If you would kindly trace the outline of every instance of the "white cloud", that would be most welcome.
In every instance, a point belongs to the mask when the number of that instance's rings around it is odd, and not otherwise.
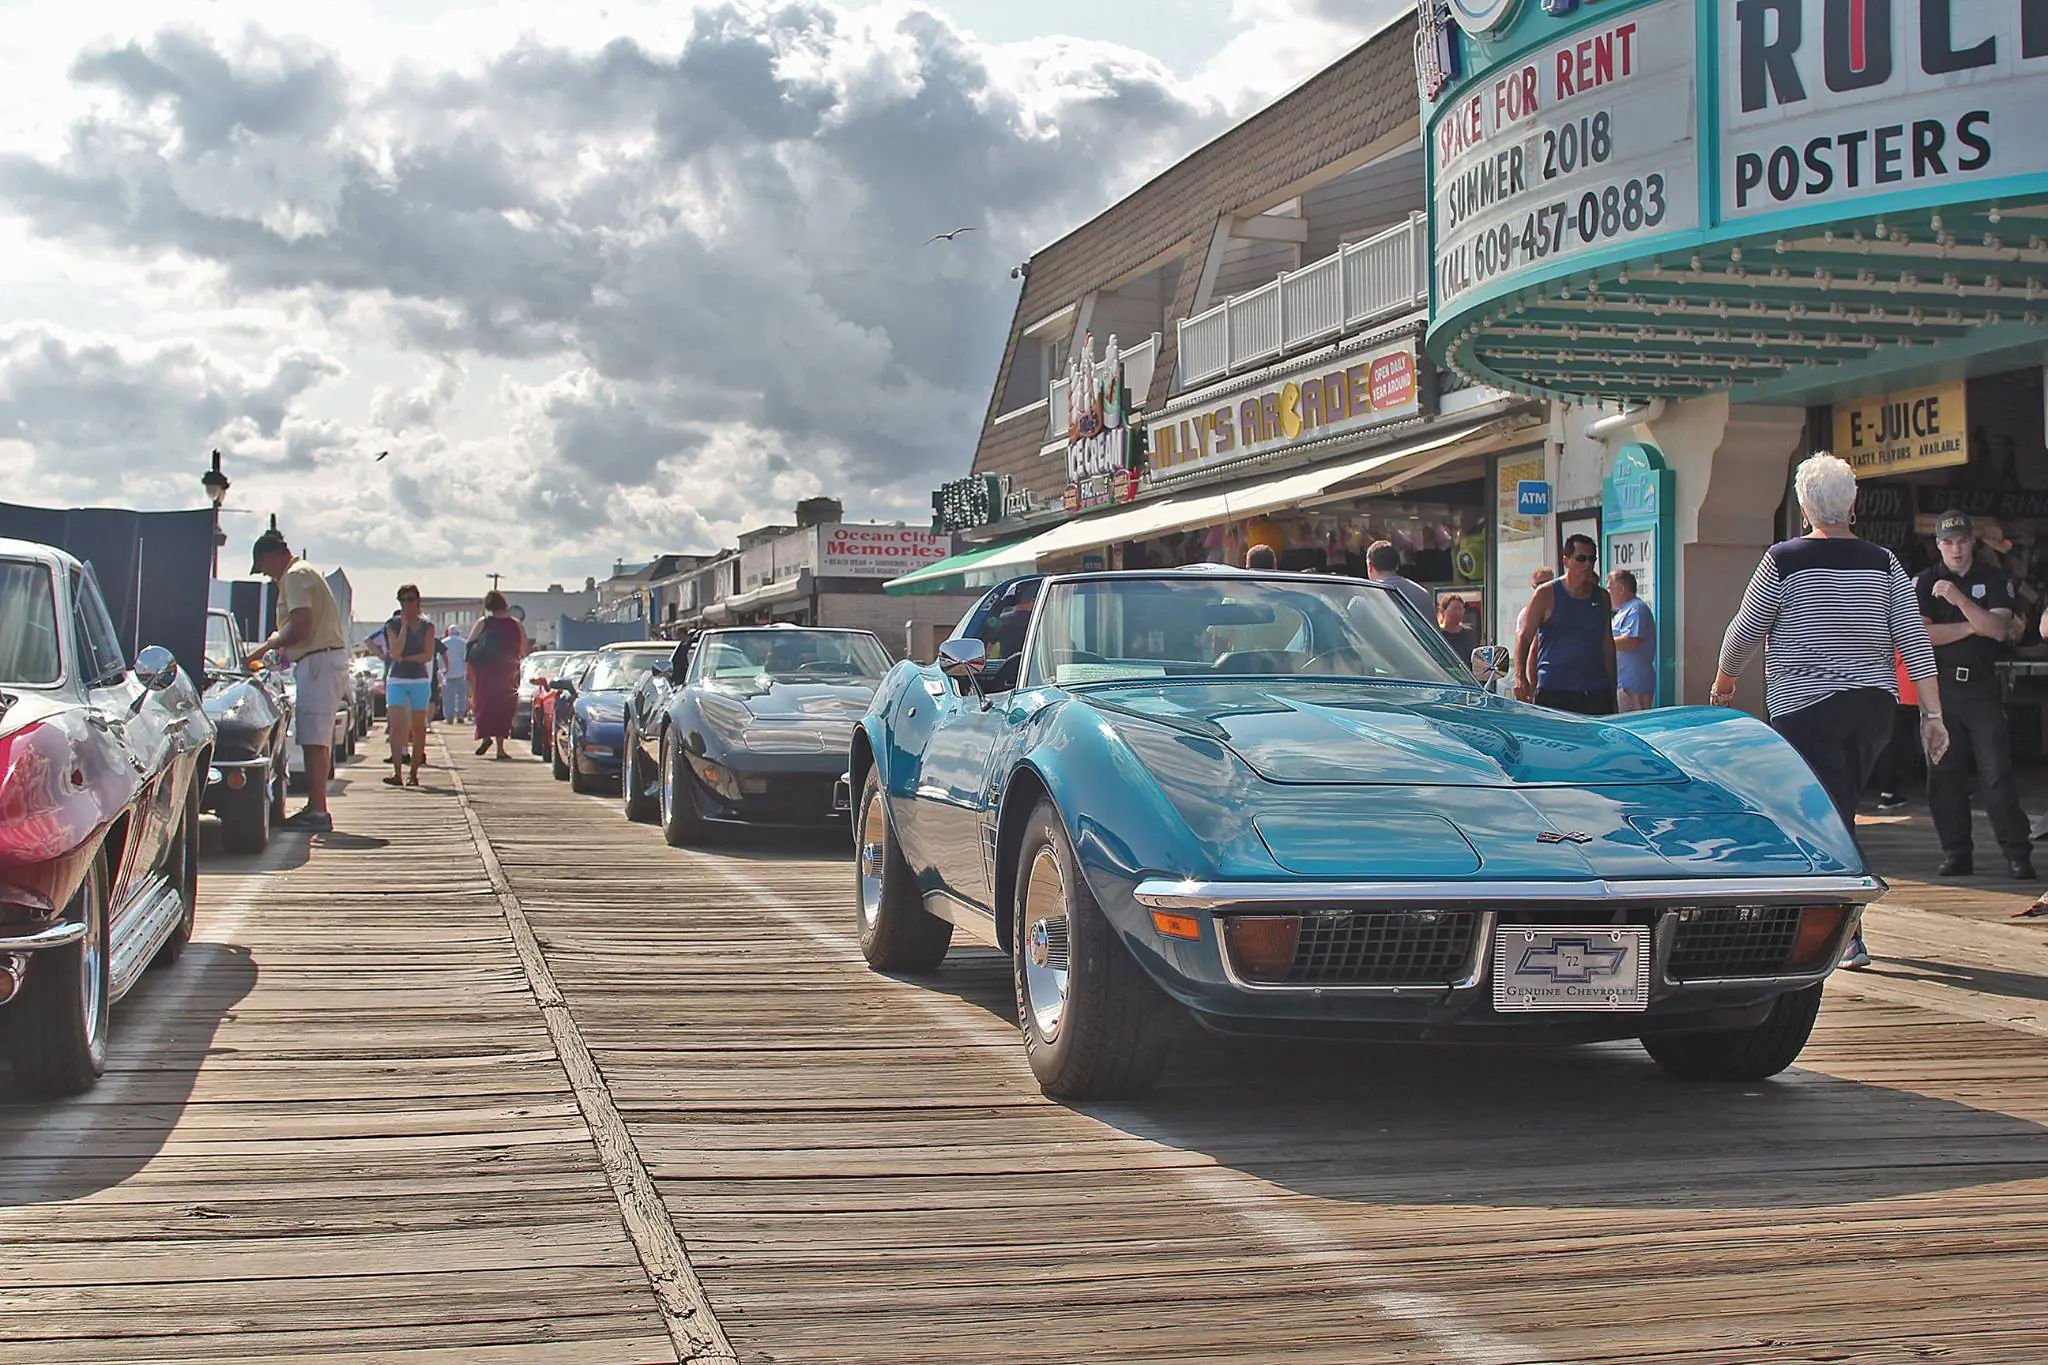
[[[708,550],[817,491],[843,497],[854,514],[921,517],[931,485],[965,468],[1014,302],[1008,267],[1209,134],[1265,80],[1294,81],[1296,54],[1192,84],[1130,48],[1064,37],[990,46],[913,3],[609,4],[599,22],[584,8],[342,3],[294,14],[289,36],[239,0],[162,27],[153,11],[31,2],[34,59],[0,58],[0,149],[0,249],[0,306],[26,321],[0,334],[0,460],[19,499],[191,506],[207,448],[226,450],[236,505],[309,520],[296,536],[358,575],[504,572],[518,579],[571,579],[659,549]],[[1285,23],[1296,51],[1343,30],[1282,0],[1235,0],[1242,24]],[[932,233],[971,223],[978,232],[926,248]]]

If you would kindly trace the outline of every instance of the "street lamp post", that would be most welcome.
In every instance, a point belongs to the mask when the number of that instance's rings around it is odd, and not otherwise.
[[[213,509],[213,536],[212,577],[218,579],[219,552],[225,540],[220,525],[220,511],[230,487],[230,481],[221,470],[221,453],[216,449],[211,452],[212,460],[211,468],[202,475],[201,481]]]

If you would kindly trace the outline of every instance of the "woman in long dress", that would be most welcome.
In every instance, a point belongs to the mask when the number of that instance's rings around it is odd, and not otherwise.
[[[476,754],[483,755],[495,742],[497,759],[506,758],[505,740],[510,736],[517,707],[517,689],[522,660],[529,651],[529,643],[521,623],[510,615],[507,600],[495,589],[482,599],[486,615],[476,623],[469,636],[467,662],[478,743]]]

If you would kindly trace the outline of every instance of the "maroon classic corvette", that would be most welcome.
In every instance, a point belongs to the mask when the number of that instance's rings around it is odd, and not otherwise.
[[[69,1095],[91,1088],[105,1068],[110,1006],[133,987],[151,962],[175,960],[191,935],[196,900],[199,806],[214,732],[195,689],[168,651],[151,645],[128,661],[90,568],[48,546],[0,539],[0,1002],[6,1002],[7,1044],[16,1079],[26,1090]]]

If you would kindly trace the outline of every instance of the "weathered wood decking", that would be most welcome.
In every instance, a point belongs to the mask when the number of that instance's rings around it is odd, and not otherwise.
[[[926,982],[875,977],[854,952],[844,845],[677,852],[606,800],[573,797],[538,765],[463,758],[427,792],[390,792],[362,779],[338,806],[346,831],[258,885],[250,875],[209,875],[202,947],[123,1007],[110,1083],[81,1103],[0,1108],[0,1360],[667,1361],[728,1338],[741,1361],[1891,1362],[2048,1361],[2048,925],[1997,923],[2025,900],[1990,889],[1975,921],[1938,902],[1873,915],[1877,973],[1840,980],[1800,1071],[1766,1085],[1717,1089],[1669,1083],[1631,1046],[1564,1052],[1333,1049],[1188,1041],[1164,1089],[1143,1102],[1078,1110],[1039,1097],[1015,1039],[1003,960],[964,948]],[[601,1095],[573,1092],[579,1047],[603,1071]],[[650,1192],[673,1229],[647,1227]]]

